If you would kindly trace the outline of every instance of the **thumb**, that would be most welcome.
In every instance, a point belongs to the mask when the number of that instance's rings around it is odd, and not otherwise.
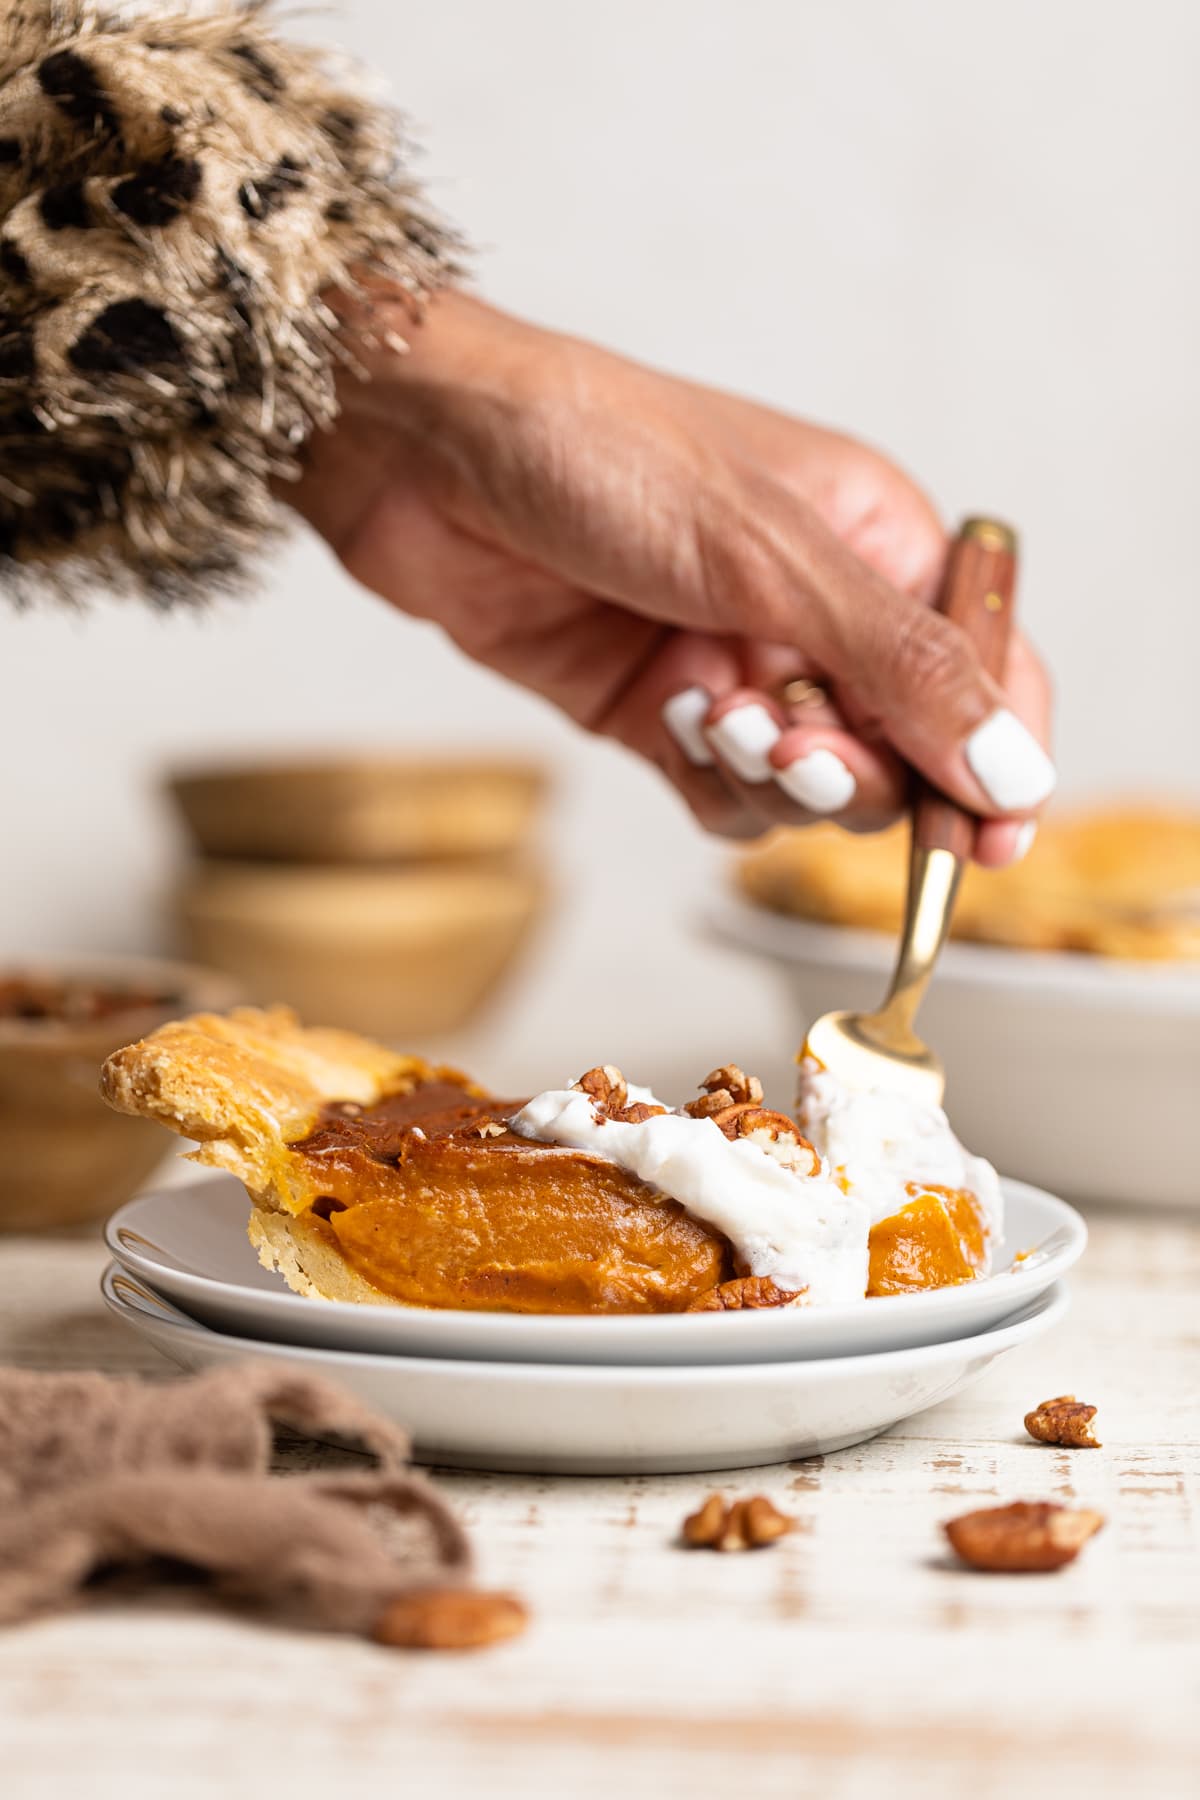
[[[1045,749],[1009,705],[1002,687],[984,671],[968,635],[956,624],[902,595],[891,594],[869,611],[848,608],[832,646],[829,669],[839,692],[849,694],[848,715],[871,719],[895,750],[943,792],[972,810],[985,815],[1025,814],[1047,801],[1056,784],[1056,770]]]
[[[1031,813],[1048,798],[1056,783],[1055,767],[1043,746],[1010,707],[1002,687],[984,671],[969,637],[959,626],[892,586],[862,561],[807,508],[801,520],[777,520],[768,535],[776,557],[782,554],[787,571],[774,570],[768,585],[771,636],[802,645],[824,672],[851,727],[865,737],[879,736],[945,794],[977,814],[993,816]],[[765,584],[755,582],[761,604]]]

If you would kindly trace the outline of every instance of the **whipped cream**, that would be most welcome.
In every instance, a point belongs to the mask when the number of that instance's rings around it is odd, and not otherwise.
[[[911,1199],[907,1186],[914,1182],[970,1191],[979,1200],[990,1244],[1002,1237],[1003,1203],[998,1174],[989,1162],[964,1150],[941,1107],[917,1105],[911,1098],[879,1088],[856,1093],[842,1086],[812,1058],[801,1064],[798,1117],[801,1129],[821,1155],[831,1174],[845,1178],[851,1192],[867,1206],[871,1225],[894,1214]]]
[[[712,1120],[668,1111],[635,1124],[606,1117],[584,1091],[566,1088],[539,1093],[509,1121],[512,1131],[524,1137],[586,1153],[620,1165],[683,1206],[693,1216],[726,1235],[750,1275],[772,1277],[782,1287],[807,1289],[807,1303],[824,1304],[862,1299],[867,1287],[869,1217],[863,1198],[845,1191],[824,1171],[806,1175],[786,1166],[768,1149],[748,1138],[729,1140]],[[629,1099],[657,1105],[647,1090],[629,1087]]]

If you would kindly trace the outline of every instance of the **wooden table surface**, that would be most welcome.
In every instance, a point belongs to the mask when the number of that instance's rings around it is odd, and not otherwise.
[[[0,1790],[6,1796],[190,1800],[190,1796],[347,1793],[587,1797],[638,1794],[837,1800],[1143,1795],[1165,1800],[1200,1792],[1200,1549],[1197,1539],[1200,1224],[1135,1213],[1097,1216],[1066,1324],[1001,1362],[974,1389],[856,1450],[730,1478],[561,1479],[448,1473],[439,1479],[475,1533],[485,1581],[521,1591],[536,1614],[525,1639],[476,1656],[424,1656],[261,1626],[179,1593],[97,1604],[0,1634]],[[96,1288],[104,1253],[91,1239],[0,1239],[0,1359],[33,1368],[90,1367],[163,1376],[167,1364],[103,1310]],[[1110,1523],[1074,1566],[1054,1576],[986,1577],[948,1566],[937,1522],[961,1510],[1015,1497],[1073,1499],[1102,1509]],[[673,1541],[682,1514],[719,1485],[731,1492],[765,1492],[800,1519],[799,1532],[770,1550],[740,1557],[681,1551]],[[1022,1434],[1021,1416],[1036,1400],[1066,1390],[1097,1403],[1104,1450],[1067,1452],[1036,1446]],[[311,1466],[334,1453],[300,1442],[281,1447],[281,1467]]]

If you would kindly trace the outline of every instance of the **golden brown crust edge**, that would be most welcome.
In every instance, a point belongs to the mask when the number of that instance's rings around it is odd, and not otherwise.
[[[293,1156],[287,1147],[310,1131],[323,1105],[343,1099],[365,1106],[443,1073],[421,1059],[398,1054],[354,1034],[336,1029],[303,1027],[290,1008],[238,1008],[226,1015],[199,1014],[165,1025],[146,1038],[112,1054],[101,1068],[101,1095],[115,1110],[150,1118],[199,1143],[191,1159],[227,1171],[242,1181],[257,1204],[297,1213],[314,1198],[303,1159]]]
[[[255,1207],[248,1222],[247,1234],[262,1266],[279,1274],[293,1291],[308,1298],[392,1306],[408,1305],[376,1287],[348,1262],[336,1243],[332,1243],[309,1212],[294,1216],[288,1213]]]

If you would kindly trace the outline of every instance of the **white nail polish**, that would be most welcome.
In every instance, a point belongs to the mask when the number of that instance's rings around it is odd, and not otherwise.
[[[1020,862],[1027,856],[1037,835],[1038,825],[1037,820],[1027,820],[1021,825],[1014,841],[1014,846],[1009,866]]]
[[[767,755],[781,736],[781,729],[765,706],[755,702],[737,707],[724,715],[707,733],[709,741],[740,778],[749,784],[762,784],[771,778],[774,772]]]
[[[851,802],[856,790],[856,780],[846,765],[834,752],[819,746],[784,768],[775,771],[775,781],[787,795],[808,811],[821,814],[832,814],[842,810]]]
[[[712,696],[702,686],[692,686],[672,695],[661,708],[662,722],[690,762],[697,767],[712,767],[716,760],[703,733],[703,723],[712,705]]]
[[[1057,778],[1054,764],[1026,727],[1008,709],[999,709],[972,733],[964,745],[964,752],[970,768],[995,806],[1003,810],[1021,810],[1038,806],[1053,792]]]

